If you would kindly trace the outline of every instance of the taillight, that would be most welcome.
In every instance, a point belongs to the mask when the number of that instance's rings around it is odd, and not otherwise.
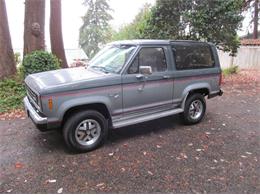
[[[219,78],[219,86],[221,86],[223,80],[223,76],[221,72]]]

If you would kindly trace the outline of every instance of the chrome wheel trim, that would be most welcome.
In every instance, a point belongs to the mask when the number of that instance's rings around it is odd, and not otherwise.
[[[194,120],[198,120],[201,116],[203,112],[203,104],[201,100],[194,100],[190,105],[189,110],[189,114],[190,118]]]
[[[82,145],[87,146],[94,144],[97,141],[101,134],[101,127],[99,123],[96,120],[92,119],[87,119],[83,121],[77,126],[75,133],[75,137],[77,142]]]

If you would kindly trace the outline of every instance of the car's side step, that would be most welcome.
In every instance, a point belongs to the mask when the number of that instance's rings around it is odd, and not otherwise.
[[[183,109],[179,108],[177,109],[175,109],[162,112],[152,114],[143,116],[142,117],[138,116],[137,118],[126,119],[126,120],[123,119],[119,121],[114,121],[113,124],[113,128],[120,128],[125,126],[132,125],[148,121],[164,117],[180,113],[184,112],[183,111]]]

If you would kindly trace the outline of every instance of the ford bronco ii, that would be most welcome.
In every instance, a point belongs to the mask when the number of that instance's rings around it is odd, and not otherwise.
[[[40,130],[44,131],[52,129],[62,129],[64,140],[69,148],[78,151],[91,151],[105,142],[109,128],[114,129],[176,114],[181,114],[186,124],[196,124],[202,120],[206,110],[206,104],[205,97],[212,98],[223,94],[220,88],[221,78],[221,70],[216,48],[213,44],[193,41],[142,40],[111,42],[95,56],[86,67],[56,70],[29,75],[25,80],[27,95],[24,99],[25,108],[28,115]]]

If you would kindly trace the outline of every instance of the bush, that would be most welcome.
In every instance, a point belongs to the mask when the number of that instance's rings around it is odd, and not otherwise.
[[[21,108],[22,108],[23,104],[23,99],[26,95],[26,91],[23,83],[23,79],[21,77],[17,76],[16,77],[10,78],[5,79],[0,81],[0,113],[9,111],[14,109]]]
[[[237,74],[239,69],[239,67],[237,66],[231,66],[231,67],[223,69],[223,74],[226,76],[233,74]]]
[[[24,76],[25,77],[30,74],[41,72],[58,69],[60,68],[60,62],[57,57],[52,54],[45,51],[35,51],[30,54],[26,55],[23,61],[23,63],[21,69],[22,73]]]

